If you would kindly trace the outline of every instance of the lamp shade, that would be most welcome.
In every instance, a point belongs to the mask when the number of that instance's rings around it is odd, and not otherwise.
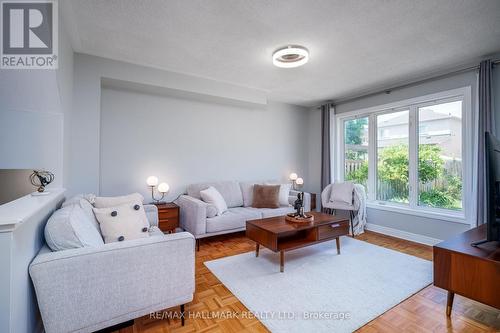
[[[293,181],[297,180],[298,176],[297,173],[292,173],[289,175],[289,179],[292,181]]]
[[[304,182],[303,178],[297,178],[296,180],[296,184],[299,185],[303,185],[304,183]]]
[[[163,182],[158,185],[158,191],[161,193],[165,193],[169,191],[169,185],[167,183]]]
[[[158,184],[158,178],[155,176],[149,176],[146,181],[148,186],[157,186]]]

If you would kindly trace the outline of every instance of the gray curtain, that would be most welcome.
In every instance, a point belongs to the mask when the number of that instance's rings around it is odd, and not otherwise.
[[[477,210],[477,224],[479,225],[485,223],[485,203],[485,137],[485,133],[488,132],[495,134],[495,124],[492,97],[492,64],[491,60],[486,60],[481,62],[479,67],[478,102],[478,154],[478,167]]]
[[[331,149],[330,126],[330,104],[325,104],[321,106],[322,124],[322,131],[321,162],[321,185],[323,189],[331,183]]]

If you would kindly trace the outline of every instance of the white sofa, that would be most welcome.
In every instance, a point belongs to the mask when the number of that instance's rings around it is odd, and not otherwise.
[[[275,181],[242,182],[234,181],[220,181],[218,182],[212,182],[192,184],[187,187],[187,194],[179,197],[176,202],[180,207],[181,212],[180,217],[180,224],[183,229],[194,235],[197,240],[206,237],[245,230],[247,220],[278,216],[293,212],[294,209],[292,205],[297,198],[298,191],[291,190],[289,194],[289,204],[278,208],[255,208],[251,207],[251,202],[248,200],[249,192],[253,190],[252,184],[279,184]],[[221,194],[225,200],[229,210],[218,216],[213,216],[210,213],[210,205],[201,200],[200,191],[211,186],[215,187]],[[305,211],[310,211],[311,203],[311,198],[309,193],[304,193],[304,207]]]
[[[158,228],[158,213],[155,205],[143,205],[151,226],[150,233],[151,237],[112,243],[53,251],[45,244],[28,268],[32,279],[46,333],[83,332],[92,332],[122,323],[138,317],[180,305],[183,312],[183,305],[192,301],[195,288],[194,253],[194,237],[186,232],[164,235]],[[68,231],[60,227],[58,238]],[[93,214],[87,210],[88,216]]]

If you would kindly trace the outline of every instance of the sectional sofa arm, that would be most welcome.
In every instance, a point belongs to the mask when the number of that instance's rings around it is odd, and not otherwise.
[[[196,236],[201,235],[206,233],[206,228],[207,208],[208,204],[200,200],[190,196],[186,195],[181,195],[175,202],[180,208],[180,224],[183,229],[191,233]]]
[[[158,226],[158,209],[155,205],[151,204],[146,204],[142,206],[144,206],[144,210],[151,226]]]
[[[29,272],[33,282],[46,332],[67,332],[96,330],[100,324],[109,322],[110,318],[122,318],[145,315],[144,311],[158,305],[175,306],[175,300],[190,302],[195,289],[194,272],[194,237],[187,232],[171,234],[108,244],[95,248],[82,248],[51,252],[45,246],[29,266]]]
[[[304,198],[303,203],[304,207],[304,211],[307,212],[311,210],[311,197],[310,193],[306,192],[304,192]],[[289,196],[289,203],[293,205],[294,201],[297,200],[297,195],[302,191],[291,190]]]

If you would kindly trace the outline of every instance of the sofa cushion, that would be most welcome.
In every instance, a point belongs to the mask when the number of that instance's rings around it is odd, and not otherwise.
[[[99,208],[104,208],[117,206],[132,202],[138,202],[142,205],[144,198],[141,194],[137,193],[133,193],[128,195],[123,196],[107,197],[95,197],[94,202],[94,207]]]
[[[241,182],[239,183],[242,194],[243,200],[243,206],[246,207],[251,207],[253,202],[253,189],[255,184],[262,184],[262,182],[256,181],[254,182]]]
[[[83,209],[77,204],[73,204],[64,207],[54,212],[46,224],[44,232],[47,245],[54,251],[66,250],[66,249],[86,247],[95,247],[104,245],[103,240],[98,230],[94,227],[95,218],[90,219]]]
[[[65,201],[62,205],[63,208],[73,205],[77,205],[82,208],[84,213],[91,222],[95,229],[100,233],[100,228],[98,223],[93,212],[93,207],[92,205],[96,196],[92,194],[79,194]]]
[[[235,208],[231,208],[222,215],[211,218],[207,218],[206,223],[206,229],[207,233],[217,232],[234,229],[242,228],[246,226],[246,220],[257,219],[262,218],[262,214],[259,209],[240,207]]]
[[[200,192],[201,197],[203,201],[210,205],[216,206],[215,207],[217,211],[217,215],[220,215],[225,212],[228,208],[224,198],[222,196],[214,187],[210,186],[209,188],[201,191]]]
[[[113,207],[101,208],[94,208],[94,213],[100,225],[101,233],[104,239],[105,243],[109,243],[136,239],[149,237],[149,224],[141,202],[139,201],[135,201],[133,202]]]
[[[257,208],[276,208],[280,207],[279,198],[280,185],[261,185],[255,184],[253,188],[253,198],[252,207]]]
[[[229,208],[234,207],[238,207],[243,206],[243,198],[241,190],[238,182],[234,181],[222,181],[218,182],[214,182],[200,183],[188,185],[187,190],[188,195],[201,200],[200,191],[204,190],[212,186],[217,189],[224,199],[226,203]]]
[[[291,206],[286,206],[288,207],[270,208],[262,208],[258,210],[263,214],[263,218],[273,217],[278,216],[282,216],[292,212],[294,212],[294,208]]]
[[[217,208],[212,204],[207,204],[206,209],[206,213],[207,211],[206,217],[209,218],[217,216]]]
[[[282,184],[281,184],[277,182],[268,182],[270,183],[266,183],[266,185],[280,185],[279,196],[279,202],[280,206],[288,206],[289,204],[289,198],[290,192],[292,185],[288,183]]]
[[[74,204],[79,204],[82,199],[86,200],[91,206],[94,204],[96,196],[94,195],[96,194],[78,194],[68,199],[63,202],[62,207],[68,206]]]

